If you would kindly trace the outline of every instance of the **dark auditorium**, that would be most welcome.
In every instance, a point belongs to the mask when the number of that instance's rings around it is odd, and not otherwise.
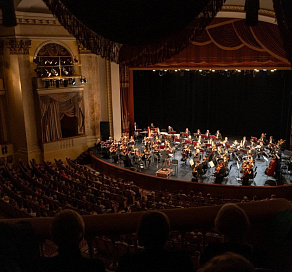
[[[1,272],[218,272],[292,272],[292,123],[292,7],[291,0],[122,0],[0,0],[0,252]]]

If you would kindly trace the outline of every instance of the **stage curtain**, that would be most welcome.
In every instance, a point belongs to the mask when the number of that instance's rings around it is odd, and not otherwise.
[[[78,133],[80,134],[84,133],[84,114],[83,93],[62,93],[60,94],[51,94],[44,96],[40,96],[41,115],[42,134],[44,142],[49,142],[58,140],[62,139],[61,121],[64,115],[66,115],[69,117],[77,117],[78,123]]]
[[[290,93],[292,86],[292,71],[260,71],[256,73],[252,71],[244,71],[240,72],[230,71],[183,71],[141,71],[135,70],[134,77],[135,120],[140,128],[147,128],[152,121],[158,127],[166,129],[169,124],[178,132],[184,131],[187,126],[191,132],[195,132],[199,127],[204,133],[208,128],[213,135],[219,128],[224,135],[254,136],[258,137],[263,131],[277,139],[283,138],[289,141],[291,112],[290,101]]]
[[[225,0],[167,0],[157,1],[139,0],[141,1],[131,0],[123,1],[117,0],[105,1],[89,0],[85,1],[73,0],[43,0],[62,25],[87,49],[111,61],[123,64],[145,65],[160,62],[178,53],[185,47],[210,23],[222,6]]]
[[[277,22],[280,29],[286,52],[287,57],[290,62],[291,66],[292,64],[292,7],[291,0],[273,0],[275,13],[276,13]]]
[[[181,66],[186,67],[222,67],[231,68],[233,65],[235,68],[242,67],[253,67],[257,68],[264,67],[290,67],[290,63],[287,59],[280,33],[277,25],[264,22],[259,22],[257,26],[247,26],[243,19],[214,19],[211,25],[209,25],[203,33],[192,42],[188,47],[172,58],[152,66],[158,68],[177,67]]]

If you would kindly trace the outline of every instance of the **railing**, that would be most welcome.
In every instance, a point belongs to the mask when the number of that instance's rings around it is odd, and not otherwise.
[[[270,266],[274,266],[278,267],[286,265],[289,260],[286,256],[290,253],[285,248],[279,247],[273,247],[270,234],[267,230],[273,225],[273,221],[276,215],[280,212],[292,208],[291,203],[284,199],[273,199],[275,200],[260,201],[237,204],[244,209],[250,219],[252,227],[249,238],[250,242],[262,250],[269,246],[269,254],[275,254],[272,256],[281,256],[285,259],[272,259],[267,255],[263,254],[265,259],[270,262]],[[117,267],[118,255],[117,244],[115,243],[116,239],[120,235],[135,233],[140,217],[143,212],[136,212],[134,213],[94,215],[87,215],[83,216],[85,223],[85,236],[88,242],[90,256],[94,257],[94,251],[95,237],[100,236],[106,236],[111,238],[111,250],[110,259],[113,267]],[[164,210],[163,211],[169,218],[172,231],[178,231],[183,234],[188,231],[198,230],[205,234],[213,228],[213,223],[220,206],[208,206],[206,207]],[[34,233],[40,243],[46,239],[50,239],[50,228],[53,218],[45,217],[41,218],[4,219],[0,222],[9,222],[26,221],[30,223]],[[277,271],[290,271],[288,270],[274,270]],[[134,247],[137,249],[137,245]]]
[[[129,234],[135,232],[140,218],[143,212],[135,212],[131,213],[108,214],[96,215],[84,215],[83,217],[86,227],[86,236],[106,235]],[[170,221],[171,229],[176,230],[187,231],[195,229],[201,229],[212,228],[213,223],[220,206],[207,206],[205,207],[163,210],[164,213],[168,215]],[[258,225],[264,225],[269,223],[278,212],[292,208],[292,204],[288,201],[284,199],[276,199],[272,200],[241,203],[237,204],[243,208],[249,217],[254,228]],[[32,226],[33,230],[37,237],[44,239],[50,238],[50,226],[53,219],[52,217],[40,217],[38,218],[33,218],[1,219],[0,222],[16,222],[22,220],[30,222]]]
[[[201,192],[205,195],[209,193],[214,197],[220,195],[226,199],[241,199],[246,196],[251,199],[256,196],[260,199],[270,198],[272,194],[276,195],[279,198],[284,198],[292,201],[292,184],[275,186],[248,186],[226,185],[199,183],[189,181],[169,179],[157,177],[129,170],[106,162],[91,154],[91,163],[93,168],[105,175],[115,178],[121,178],[128,181],[133,181],[138,186],[144,189],[153,190],[159,190],[163,191],[166,189],[170,192],[178,192],[182,189],[184,193],[189,193],[190,191]]]

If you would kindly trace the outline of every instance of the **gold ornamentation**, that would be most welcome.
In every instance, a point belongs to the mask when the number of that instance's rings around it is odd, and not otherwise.
[[[222,6],[222,7],[221,11],[228,12],[234,12],[245,13],[244,8],[244,6]],[[260,9],[258,13],[258,15],[269,17],[275,18],[275,12],[270,10],[262,9]]]
[[[83,44],[79,41],[77,41],[78,48],[79,52],[79,54],[92,54],[92,52],[83,46]]]
[[[11,39],[7,41],[7,46],[10,50],[10,54],[13,55],[22,55],[29,54],[29,49],[31,45],[31,40],[13,39]]]

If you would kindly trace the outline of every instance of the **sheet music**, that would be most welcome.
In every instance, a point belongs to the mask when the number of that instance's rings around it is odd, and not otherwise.
[[[214,166],[215,166],[212,160],[211,162],[210,160],[209,165],[212,169]]]
[[[189,159],[191,160],[189,161],[191,168],[194,164],[194,163],[193,159]]]

